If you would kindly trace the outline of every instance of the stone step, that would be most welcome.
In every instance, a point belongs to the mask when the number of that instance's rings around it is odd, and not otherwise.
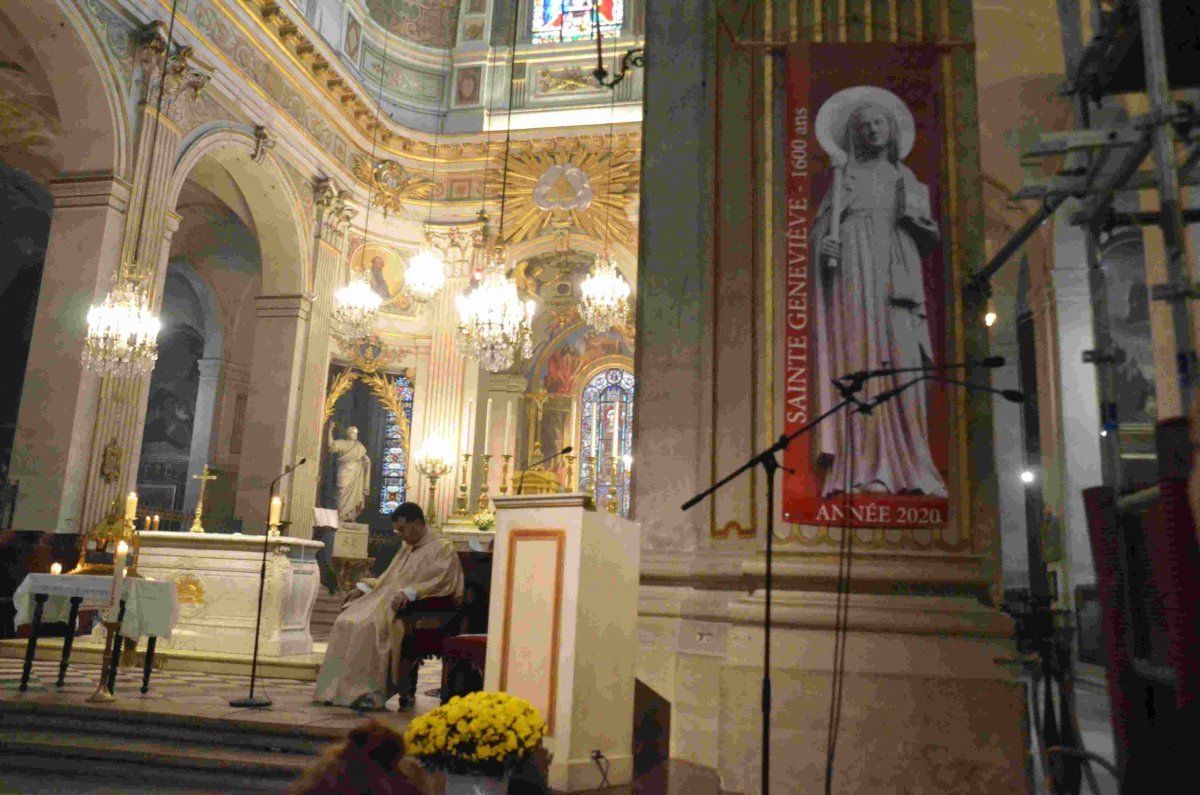
[[[86,707],[40,703],[7,702],[0,721],[0,786],[8,775],[37,774],[55,779],[80,778],[69,790],[77,792],[92,791],[104,778],[111,782],[136,781],[148,787],[186,786],[192,791],[262,792],[284,790],[314,759],[323,748],[345,735],[339,730],[274,725],[247,720],[210,719],[194,716],[138,714],[90,705]]]

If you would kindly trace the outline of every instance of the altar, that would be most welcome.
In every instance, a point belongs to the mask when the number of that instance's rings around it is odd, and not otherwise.
[[[141,532],[138,572],[148,578],[175,582],[179,601],[179,620],[169,640],[160,640],[160,649],[250,655],[253,651],[264,537],[258,535],[163,532]],[[314,650],[309,623],[320,585],[316,554],[324,546],[321,542],[280,536],[266,539],[268,549],[259,655],[266,658],[308,654]]]

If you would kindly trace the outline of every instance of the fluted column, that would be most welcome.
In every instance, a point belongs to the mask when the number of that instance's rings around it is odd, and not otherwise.
[[[217,397],[223,361],[219,358],[201,358],[198,363],[199,373],[199,381],[189,457],[188,477],[185,489],[184,511],[186,515],[194,511],[199,497],[200,481],[191,477],[201,473],[205,465],[211,463],[213,456],[213,440],[216,428]]]
[[[82,354],[88,308],[107,294],[117,265],[129,197],[129,185],[113,175],[77,175],[51,183],[54,207],[10,466],[10,477],[21,484],[14,519],[15,529],[63,532],[78,532],[92,433],[92,422],[100,383],[83,369]]]
[[[460,353],[456,342],[457,320],[454,298],[464,287],[463,279],[450,278],[429,306],[431,329],[429,361],[425,376],[429,381],[420,437],[414,440],[411,455],[415,455],[425,440],[434,436],[444,439],[456,450],[465,403],[464,386],[467,361]],[[444,520],[453,515],[459,461],[451,474],[438,479],[436,501],[437,516]],[[421,477],[421,492],[410,491],[410,498],[416,498],[420,493],[422,505],[429,484]]]
[[[307,464],[296,470],[291,485],[290,536],[308,539],[312,537],[313,515],[319,484],[319,464],[321,448],[323,411],[331,346],[331,312],[339,274],[343,263],[348,223],[356,212],[347,202],[347,193],[338,189],[328,179],[319,179],[315,185],[316,205],[314,235],[312,300],[300,387],[300,400],[296,431],[296,458],[307,458]]]

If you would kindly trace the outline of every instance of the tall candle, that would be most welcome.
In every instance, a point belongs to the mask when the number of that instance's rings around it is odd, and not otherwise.
[[[620,454],[620,403],[615,403],[614,408],[613,435],[613,447],[612,454],[614,460],[618,459]]]
[[[123,580],[125,575],[125,566],[128,554],[128,544],[123,540],[118,543],[113,565],[113,588],[110,601],[113,606],[117,605],[121,597]]]
[[[153,515],[152,530],[158,532],[160,524],[160,515]]]
[[[490,439],[492,408],[492,399],[488,398],[485,417],[485,436],[483,448],[483,454],[486,455],[490,454]]]
[[[514,403],[510,400],[507,405],[506,413],[505,438],[505,454],[515,454],[515,442],[516,430],[514,420]]]
[[[127,496],[125,507],[125,519],[128,521],[135,521],[138,502],[138,498],[136,492],[130,492]]]
[[[61,574],[62,567],[61,563],[55,562],[51,564],[51,574],[56,575]]]
[[[282,507],[282,498],[277,495],[271,498],[269,517],[268,524],[276,527],[280,522]]]
[[[473,453],[473,445],[474,415],[473,411],[474,407],[473,399],[468,399],[467,403],[466,418],[465,423],[466,427],[463,435],[465,448],[463,452],[469,454]]]

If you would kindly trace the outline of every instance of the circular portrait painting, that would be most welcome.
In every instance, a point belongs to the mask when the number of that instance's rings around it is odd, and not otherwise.
[[[411,253],[374,244],[370,244],[358,249],[351,258],[351,268],[354,272],[363,274],[372,288],[383,300],[383,309],[398,312],[408,312],[411,308],[412,302],[405,290],[404,272]]]

